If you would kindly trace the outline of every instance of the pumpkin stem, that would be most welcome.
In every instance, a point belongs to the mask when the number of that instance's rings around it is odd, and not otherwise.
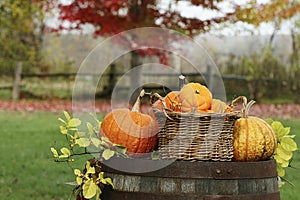
[[[145,92],[146,91],[142,90],[139,95],[134,105],[133,106],[131,111],[135,112],[139,112],[140,111],[140,107],[141,99],[145,94]]]
[[[179,90],[181,90],[185,84],[185,76],[181,75],[179,77]]]
[[[243,117],[246,118],[248,117],[249,113],[249,112],[251,108],[255,103],[254,99],[253,101],[252,99],[245,107],[243,111]]]
[[[239,96],[238,98],[234,99],[230,105],[232,108],[237,102],[242,101],[243,103],[243,107],[241,111],[242,116],[243,118],[247,118],[249,114],[250,109],[253,105],[255,102],[256,101],[252,100],[248,103],[247,98],[244,96]]]
[[[172,118],[170,118],[166,112],[167,108],[168,109],[166,105],[166,103],[163,97],[157,93],[153,93],[152,96],[152,97],[156,97],[157,98],[162,102],[163,110],[163,111],[165,115],[168,119],[172,120]]]

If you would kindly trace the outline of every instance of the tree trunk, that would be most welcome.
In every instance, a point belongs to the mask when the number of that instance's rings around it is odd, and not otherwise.
[[[292,47],[291,61],[290,76],[290,87],[292,91],[295,91],[295,98],[295,102],[298,103],[300,102],[300,94],[297,92],[296,91],[298,91],[300,87],[300,82],[298,78],[299,74],[300,74],[299,59],[299,54],[298,43],[297,39],[296,34],[294,31],[294,29],[291,29]]]
[[[142,64],[141,59],[140,61],[140,56],[136,51],[132,51],[131,54],[131,58],[130,63],[131,67],[130,78],[130,86],[128,95],[130,95],[130,103],[133,103],[139,95],[142,88],[142,71],[140,67],[137,67]]]
[[[12,99],[14,100],[18,100],[20,96],[20,90],[21,76],[23,63],[20,61],[19,61],[16,66],[14,80],[12,94]]]

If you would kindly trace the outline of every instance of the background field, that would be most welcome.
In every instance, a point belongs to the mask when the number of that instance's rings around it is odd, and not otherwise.
[[[70,199],[72,191],[72,186],[66,185],[65,182],[74,180],[72,169],[68,167],[66,163],[56,163],[51,159],[52,155],[49,148],[54,145],[61,148],[65,143],[64,137],[60,134],[58,129],[59,123],[57,119],[62,114],[37,111],[33,112],[0,111],[0,118],[1,132],[0,139],[1,143],[0,148],[1,155],[0,168],[0,200],[36,199],[54,200],[63,199]],[[291,169],[287,169],[287,174],[286,178],[294,184],[294,187],[287,184],[281,188],[281,200],[296,200],[300,199],[299,188],[300,190],[300,175],[298,170]],[[283,120],[284,125],[292,127],[292,134],[297,134],[296,141],[300,146],[300,133],[295,132],[300,129],[300,119]],[[293,166],[300,168],[300,158],[298,150],[295,154],[295,158],[292,163]],[[81,168],[81,163],[75,164],[73,166]]]

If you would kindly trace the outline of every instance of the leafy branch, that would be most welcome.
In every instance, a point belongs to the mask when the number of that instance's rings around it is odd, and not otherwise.
[[[104,177],[104,172],[101,171],[101,168],[103,160],[108,160],[114,156],[124,157],[128,157],[126,153],[127,149],[124,147],[117,144],[110,142],[108,138],[98,136],[100,124],[101,122],[94,116],[95,125],[89,122],[86,123],[86,131],[84,132],[78,128],[82,123],[80,119],[71,117],[68,112],[64,111],[64,119],[58,117],[58,120],[63,124],[59,127],[61,135],[65,135],[68,145],[68,146],[63,147],[58,150],[52,146],[50,149],[56,162],[65,162],[69,163],[75,161],[74,157],[78,156],[89,155],[98,155],[86,161],[84,169],[82,172],[78,169],[73,169],[74,173],[76,176],[76,181],[71,184],[76,186],[75,191],[77,197],[84,197],[85,199],[89,199],[96,197],[97,200],[100,199],[101,189],[101,185],[110,185],[113,187],[112,179]]]
[[[296,135],[290,135],[290,127],[284,127],[282,123],[277,121],[271,121],[270,123],[276,135],[277,143],[277,147],[272,157],[276,162],[277,166],[277,170],[279,183],[279,186],[281,186],[286,182],[291,183],[289,184],[293,185],[292,183],[284,178],[285,174],[285,169],[288,167],[296,169],[296,168],[291,166],[291,162],[293,157],[293,152],[297,150],[298,149],[297,144],[294,140],[295,136]]]

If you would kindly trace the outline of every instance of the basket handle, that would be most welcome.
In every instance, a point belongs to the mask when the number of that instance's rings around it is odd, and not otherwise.
[[[151,93],[150,98],[150,102],[153,106],[153,104],[156,97],[160,102],[161,100],[163,108],[162,110],[164,114],[168,119],[172,120],[172,119],[166,112],[166,110],[169,110],[166,105],[166,103],[163,97],[157,93]]]
[[[255,102],[256,101],[252,100],[248,103],[248,101],[246,97],[244,96],[240,96],[238,97],[232,101],[230,105],[228,106],[233,107],[234,107],[235,104],[241,101],[242,101],[242,105],[243,107],[240,112],[241,112],[241,113],[243,117],[247,117],[250,108]]]

